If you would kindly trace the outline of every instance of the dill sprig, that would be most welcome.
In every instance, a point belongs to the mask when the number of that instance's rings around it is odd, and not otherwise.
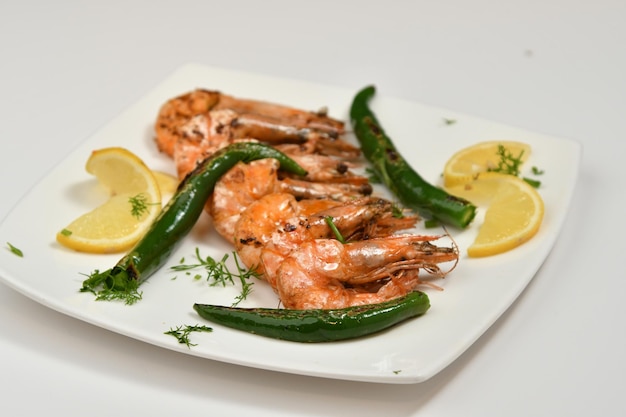
[[[138,291],[139,284],[136,279],[121,279],[121,285],[114,285],[120,283],[113,274],[113,269],[102,272],[96,269],[90,275],[82,274],[89,278],[83,282],[83,286],[79,292],[90,292],[96,296],[96,301],[106,301],[121,300],[127,305],[132,305],[142,299],[142,292]]]
[[[164,332],[164,334],[173,336],[177,339],[180,344],[185,344],[189,348],[192,346],[198,345],[190,342],[189,335],[193,332],[212,332],[212,328],[202,325],[186,325],[184,326],[177,326],[176,328],[172,328],[168,331]]]
[[[149,205],[154,205],[160,203],[149,203],[146,197],[142,192],[134,196],[129,197],[129,202],[131,206],[131,213],[135,218],[140,219],[142,215],[146,213]]]
[[[519,155],[516,156],[499,143],[497,153],[500,158],[496,167],[488,168],[488,171],[516,176],[520,177],[521,168],[523,161],[524,150],[520,151]],[[538,180],[526,177],[520,178],[535,188],[539,188],[542,183]],[[534,165],[531,172],[535,175],[540,175],[544,173],[544,171],[539,169]]]
[[[235,271],[231,271],[226,262],[229,258],[229,254],[225,254],[219,261],[209,255],[204,258],[200,255],[199,248],[195,248],[195,257],[198,262],[190,263],[186,263],[184,258],[180,259],[180,264],[170,267],[171,271],[184,272],[190,276],[192,270],[203,269],[210,286],[224,285],[235,285],[235,279],[237,279],[241,285],[241,291],[232,305],[234,307],[247,298],[252,291],[253,282],[249,281],[251,277],[260,277],[257,272],[247,268],[241,264],[235,251],[232,252],[233,258],[235,265]],[[204,278],[202,274],[196,273],[193,278],[197,280]]]
[[[524,153],[524,149],[520,151],[519,155],[515,156],[507,149],[503,145],[499,144],[498,146],[497,153],[500,158],[496,167],[489,167],[487,171],[501,173],[510,175],[519,176],[520,172],[520,168],[523,162],[522,159]]]

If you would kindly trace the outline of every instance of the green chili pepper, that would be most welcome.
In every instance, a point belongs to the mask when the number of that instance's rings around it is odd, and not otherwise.
[[[163,265],[174,251],[182,239],[192,228],[203,211],[207,200],[211,194],[217,181],[224,174],[238,162],[248,162],[259,159],[273,158],[278,160],[282,169],[303,176],[307,172],[294,161],[281,152],[269,146],[253,142],[233,144],[217,152],[199,164],[181,183],[173,196],[141,240],[112,268],[101,273],[97,271],[84,281],[81,291],[93,292],[100,299],[124,299],[130,305],[140,298],[136,288]]]
[[[336,309],[317,309],[303,310],[260,308],[238,308],[195,303],[193,307],[201,317],[212,322],[228,327],[267,337],[298,342],[329,342],[361,337],[378,332],[411,318],[424,314],[430,307],[430,300],[424,292],[414,291],[403,297],[380,303]]]
[[[357,93],[353,100],[350,111],[350,116],[355,134],[360,143],[364,155],[373,166],[375,172],[379,178],[396,196],[406,207],[414,209],[424,217],[457,227],[464,228],[469,225],[476,215],[476,207],[468,201],[451,195],[441,188],[432,185],[426,181],[412,168],[398,151],[392,141],[385,133],[375,115],[368,106],[369,101],[375,93],[375,86],[368,86]]]

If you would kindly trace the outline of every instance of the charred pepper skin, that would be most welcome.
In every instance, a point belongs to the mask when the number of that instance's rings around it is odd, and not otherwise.
[[[108,291],[131,292],[137,289],[138,285],[149,277],[165,263],[176,249],[184,236],[188,234],[197,221],[204,209],[205,204],[218,180],[230,169],[239,162],[247,163],[257,159],[272,158],[279,160],[281,169],[300,175],[305,175],[306,171],[293,160],[281,152],[270,146],[254,142],[234,143],[222,149],[198,164],[199,165],[182,180],[173,196],[141,240],[112,268],[104,272],[95,274],[83,282],[82,292],[90,292],[97,293],[103,289]]]
[[[430,300],[424,292],[414,291],[405,296],[382,303],[336,309],[313,309],[307,310],[256,308],[239,308],[196,303],[192,306],[202,318],[217,324],[258,335],[281,340],[306,343],[329,342],[338,341],[362,337],[379,332],[412,318],[425,314],[430,307]]]
[[[410,208],[427,218],[436,220],[442,223],[460,228],[465,228],[471,223],[476,214],[476,207],[468,201],[451,195],[444,190],[427,182],[412,168],[398,151],[391,139],[386,133],[368,105],[375,92],[375,86],[366,86],[355,95],[350,110],[350,117],[354,132],[361,146],[364,155],[382,181],[406,207]]]

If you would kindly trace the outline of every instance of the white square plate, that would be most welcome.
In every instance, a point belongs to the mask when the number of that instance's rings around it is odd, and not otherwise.
[[[581,157],[581,146],[575,142],[526,131],[438,108],[376,95],[370,105],[402,154],[425,179],[438,185],[445,161],[458,149],[485,140],[517,140],[531,144],[532,154],[525,167],[545,168],[540,191],[545,203],[545,216],[541,229],[533,239],[515,250],[489,258],[469,259],[463,251],[475,237],[481,216],[466,231],[451,231],[462,251],[459,265],[445,280],[437,282],[444,290],[425,289],[433,305],[427,314],[371,337],[335,343],[305,344],[274,340],[205,323],[192,309],[194,302],[230,305],[238,293],[238,288],[209,287],[206,283],[163,268],[142,285],[143,300],[131,307],[115,302],[95,302],[92,294],[79,292],[85,274],[112,267],[122,255],[90,255],[71,252],[56,243],[54,234],[73,219],[102,202],[104,197],[95,186],[95,179],[85,172],[84,166],[92,150],[110,146],[124,146],[138,155],[153,169],[175,172],[172,161],[158,152],[153,140],[153,124],[160,106],[170,98],[199,87],[218,90],[237,97],[265,100],[311,110],[328,107],[330,115],[347,121],[349,105],[356,91],[347,89],[190,64],[179,69],[137,103],[85,141],[30,190],[0,225],[0,241],[9,242],[23,251],[23,259],[6,250],[0,251],[0,277],[6,284],[45,306],[109,330],[175,351],[240,365],[305,375],[351,380],[391,383],[419,383],[438,373],[465,351],[510,306],[533,277],[549,253],[562,227],[575,186]],[[204,217],[172,257],[170,267],[183,257],[191,258],[197,246],[203,256],[210,255],[219,258],[233,250],[209,225],[209,217]],[[191,333],[191,348],[163,333],[174,327],[199,323],[213,326],[213,333]],[[241,306],[277,307],[277,298],[264,282],[253,285],[253,292]]]

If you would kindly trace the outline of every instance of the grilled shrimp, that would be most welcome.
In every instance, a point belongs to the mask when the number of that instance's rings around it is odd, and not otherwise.
[[[156,121],[156,141],[160,149],[175,160],[179,178],[183,178],[195,168],[197,164],[221,148],[238,141],[261,141],[270,144],[288,155],[308,171],[306,177],[294,177],[279,171],[277,161],[256,161],[251,164],[239,164],[220,179],[207,206],[218,232],[229,240],[233,237],[235,224],[240,213],[252,202],[264,195],[275,192],[288,192],[300,199],[315,199],[326,198],[344,200],[371,194],[372,188],[367,177],[354,173],[355,164],[349,160],[361,155],[359,148],[345,142],[339,136],[345,131],[343,122],[330,118],[323,112],[314,113],[265,102],[239,99],[214,91],[199,89],[171,99],[162,106]]]
[[[440,269],[438,264],[445,262],[456,262],[459,254],[455,248],[439,247],[432,244],[440,236],[397,235],[392,236],[348,243],[344,244],[335,239],[318,239],[305,241],[282,261],[276,273],[274,286],[284,306],[292,309],[339,308],[351,306],[377,303],[403,296],[416,288],[421,282],[419,275],[420,270],[425,270],[438,277],[443,277],[447,273]]]
[[[234,245],[242,262],[262,276],[277,293],[285,307],[298,309],[337,308],[382,302],[405,295],[425,282],[421,275],[422,270],[435,277],[444,277],[454,266],[443,271],[439,264],[458,261],[457,247],[441,247],[434,244],[441,236],[396,234],[414,227],[418,219],[415,215],[397,216],[399,210],[389,201],[371,196],[372,188],[367,177],[354,173],[361,150],[340,138],[345,131],[343,122],[329,117],[325,111],[311,112],[266,102],[235,98],[216,91],[198,89],[169,100],[161,108],[155,124],[156,142],[160,150],[174,159],[180,178],[186,176],[197,164],[221,148],[238,141],[257,141],[269,144],[287,154],[307,170],[306,177],[294,177],[280,171],[278,161],[271,159],[257,160],[247,164],[239,163],[219,179],[206,206],[217,231]]]
[[[372,197],[364,197],[340,203],[332,200],[307,200],[297,201],[293,195],[288,193],[275,193],[264,196],[250,205],[241,215],[235,226],[234,243],[242,262],[260,274],[274,287],[275,273],[287,255],[308,240],[333,237],[335,233],[330,226],[327,219],[331,219],[333,224],[344,239],[349,240],[388,236],[396,231],[410,229],[415,225],[417,218],[410,216],[398,218],[395,207],[388,200]]]
[[[354,158],[360,155],[359,148],[339,138],[344,132],[344,122],[328,117],[325,111],[311,112],[276,104],[253,100],[241,99],[208,90],[198,89],[167,101],[161,108],[155,122],[156,142],[159,149],[176,160],[178,166],[180,157],[187,163],[197,161],[214,151],[215,146],[224,146],[237,139],[251,138],[272,144],[292,143],[318,153],[326,153],[346,158]],[[194,158],[185,158],[190,155],[186,149],[192,145],[199,156]],[[179,171],[190,171],[179,166]],[[186,168],[194,168],[192,163]]]
[[[187,122],[195,116],[199,116],[203,115],[216,106],[219,101],[219,93],[198,89],[169,100],[161,106],[157,118],[155,125],[156,136],[155,141],[160,151],[165,153],[170,156],[174,156],[174,148],[176,143],[180,137],[185,136],[181,129]],[[197,123],[198,127],[203,124]]]
[[[235,226],[241,214],[254,202],[266,195],[274,193],[288,193],[299,199],[331,200],[324,204],[331,205],[333,200],[339,202],[361,197],[370,194],[372,189],[368,182],[364,182],[356,176],[346,176],[338,171],[331,165],[324,165],[324,156],[316,155],[309,155],[309,174],[303,179],[287,177],[281,178],[277,161],[273,159],[265,159],[254,161],[248,164],[242,163],[237,164],[216,183],[213,193],[207,204],[207,210],[214,220],[214,226],[219,233],[228,240],[232,240],[235,233]],[[322,158],[321,163],[315,166],[314,162],[316,157]]]
[[[231,119],[232,123],[221,123],[223,127],[234,129],[238,137],[262,137],[272,141],[282,141],[287,136],[291,135],[293,139],[306,140],[307,135],[315,133],[331,138],[337,138],[344,133],[344,122],[328,117],[325,110],[315,112],[302,110],[282,105],[261,101],[236,98],[217,91],[204,89],[197,89],[168,100],[161,108],[156,121],[157,143],[162,151],[172,155],[172,148],[179,134],[179,127],[192,117],[197,115],[206,114],[210,111],[227,109],[232,111],[242,119]]]

